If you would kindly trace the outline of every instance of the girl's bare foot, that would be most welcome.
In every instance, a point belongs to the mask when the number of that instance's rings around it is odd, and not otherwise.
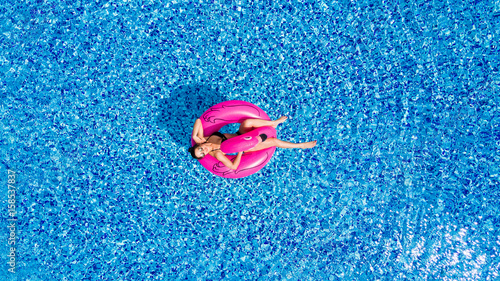
[[[302,143],[302,144],[301,148],[305,149],[310,148],[312,148],[316,146],[317,141],[310,141],[312,142],[308,142]]]
[[[281,116],[281,117],[273,122],[276,124],[272,125],[272,127],[276,128],[277,126],[278,125],[286,121],[288,117],[286,116]]]

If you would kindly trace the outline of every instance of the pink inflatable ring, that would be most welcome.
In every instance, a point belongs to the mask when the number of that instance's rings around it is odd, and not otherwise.
[[[270,120],[269,116],[261,109],[253,104],[243,101],[232,100],[220,103],[213,106],[203,113],[200,119],[202,123],[204,135],[208,136],[215,132],[219,131],[223,126],[233,123],[240,123],[247,119],[257,119]],[[254,174],[265,166],[270,160],[277,147],[271,147],[262,150],[249,152],[243,154],[239,165],[236,170],[229,169],[223,164],[211,155],[207,155],[203,158],[199,160],[202,166],[215,175],[227,178],[242,178]],[[265,134],[270,138],[276,138],[277,134],[275,128],[269,127],[261,127],[226,141],[221,146],[221,150],[226,153],[232,153],[240,151],[246,151],[259,143],[257,137],[261,134]],[[232,162],[236,155],[227,155]],[[191,138],[191,145],[195,145],[195,141]]]

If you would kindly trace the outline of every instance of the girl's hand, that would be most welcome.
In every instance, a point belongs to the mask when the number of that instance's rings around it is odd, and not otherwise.
[[[201,144],[206,142],[206,139],[203,137],[201,138],[197,136],[195,136],[194,135],[193,140],[196,142],[194,143]]]
[[[193,127],[192,136],[193,140],[197,143],[202,143],[206,141],[206,140],[204,137],[202,124],[200,119],[197,119]]]
[[[219,152],[215,154],[216,159],[223,163],[224,165],[230,169],[235,170],[237,169],[241,161],[241,160],[243,153],[244,152],[238,152],[237,156],[234,159],[232,163],[223,153],[219,151]]]

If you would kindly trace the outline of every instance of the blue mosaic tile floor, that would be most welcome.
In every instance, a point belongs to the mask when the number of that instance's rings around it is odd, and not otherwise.
[[[0,157],[2,170],[0,194],[3,229],[0,233],[0,280],[495,280],[500,278],[499,163],[500,159],[499,66],[500,1],[227,1],[40,1],[0,2]],[[273,119],[286,114],[290,119],[278,128],[279,137],[293,142],[318,139],[318,146],[311,150],[278,150],[268,165],[254,176],[235,180],[214,177],[187,154],[192,122],[209,106],[230,99],[246,100],[263,108]],[[16,245],[9,244],[8,170],[16,172]],[[15,245],[16,273],[9,272],[9,251]]]

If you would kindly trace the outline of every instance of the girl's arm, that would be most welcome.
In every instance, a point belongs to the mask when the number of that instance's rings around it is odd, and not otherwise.
[[[193,127],[192,136],[193,140],[198,144],[203,143],[207,140],[204,137],[203,133],[203,129],[202,124],[200,119],[197,119]]]
[[[227,167],[230,169],[235,170],[237,169],[241,161],[241,159],[243,152],[239,152],[233,162],[232,162],[222,153],[220,152],[215,154],[215,158],[225,165]]]

